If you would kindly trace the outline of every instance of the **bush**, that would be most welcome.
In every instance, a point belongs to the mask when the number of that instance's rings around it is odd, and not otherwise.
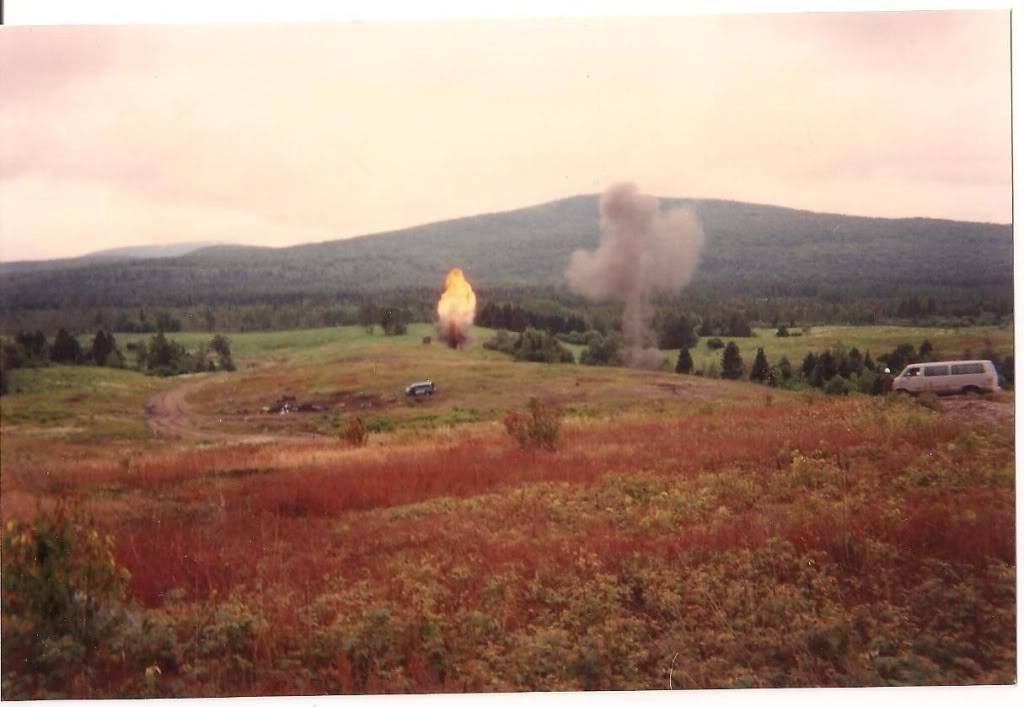
[[[354,447],[362,447],[367,443],[369,432],[369,428],[360,416],[349,417],[342,429],[340,436],[345,441]]]
[[[575,359],[571,351],[562,346],[552,334],[534,329],[528,329],[518,336],[515,344],[513,354],[516,361],[526,361],[552,363],[574,363]]]
[[[562,342],[574,345],[587,345],[592,335],[596,334],[600,336],[597,332],[591,330],[586,332],[577,331],[573,331],[566,333],[559,333],[555,336]]]
[[[61,504],[51,516],[38,511],[32,523],[24,524],[11,520],[4,529],[2,547],[2,641],[5,672],[5,697],[16,695],[36,696],[36,689],[58,689],[74,676],[84,674],[91,658],[118,635],[125,616],[124,604],[129,576],[126,570],[117,566],[113,556],[113,539],[109,536],[102,536],[72,510]],[[15,665],[28,682],[12,680],[10,672]],[[42,685],[30,685],[32,675],[42,680]]]
[[[620,366],[624,363],[621,352],[622,340],[616,333],[604,337],[597,332],[588,332],[587,337],[588,346],[580,355],[580,363],[584,365],[615,366]]]
[[[880,376],[875,372],[865,369],[858,375],[852,376],[851,382],[859,393],[870,395],[876,395],[881,393],[881,389]]]
[[[717,337],[707,340],[706,345],[708,349],[713,350],[723,349],[725,345],[721,339]]]
[[[824,393],[831,395],[846,395],[850,393],[852,389],[850,382],[840,376],[836,375],[828,380],[823,387]]]
[[[495,333],[493,338],[483,342],[483,348],[489,350],[496,350],[511,355],[515,352],[515,341],[506,330],[500,330]]]
[[[503,419],[506,430],[519,444],[523,449],[534,448],[541,448],[553,451],[557,448],[560,433],[561,411],[555,404],[541,402],[538,398],[530,398],[526,412],[515,410],[508,411]]]
[[[397,427],[395,421],[389,417],[375,417],[365,424],[366,429],[368,433],[382,433],[393,432]]]
[[[534,329],[527,329],[514,340],[505,330],[498,331],[493,338],[484,343],[484,348],[503,352],[511,355],[518,361],[526,361],[552,363],[574,363],[575,359],[571,351],[562,346],[558,339],[549,333]]]

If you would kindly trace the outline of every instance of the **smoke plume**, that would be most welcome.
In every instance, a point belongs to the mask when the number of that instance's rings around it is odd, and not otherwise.
[[[651,297],[655,292],[677,290],[689,282],[697,265],[704,237],[700,221],[690,210],[681,208],[660,212],[657,198],[637,193],[635,185],[626,182],[609,187],[601,197],[599,206],[600,214],[601,240],[595,251],[578,250],[572,254],[566,275],[570,289],[592,300],[616,299],[624,304],[622,324],[626,364],[633,367],[658,367],[662,360],[651,324],[654,312]]]

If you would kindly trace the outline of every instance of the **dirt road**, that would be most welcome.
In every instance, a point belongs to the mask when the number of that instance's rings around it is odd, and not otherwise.
[[[186,382],[153,396],[145,406],[146,421],[151,432],[157,437],[172,438],[204,442],[222,442],[256,444],[277,441],[308,441],[319,438],[315,435],[282,435],[222,432],[200,428],[197,423],[200,416],[188,402],[188,396],[210,383],[212,379],[203,374],[180,376],[191,379]]]

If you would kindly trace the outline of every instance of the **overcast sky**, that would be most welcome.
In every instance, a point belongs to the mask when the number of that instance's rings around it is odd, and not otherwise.
[[[545,20],[400,24],[350,23],[186,27],[3,27],[0,36],[0,261],[69,256],[108,247],[206,240],[277,246],[352,236],[460,216],[514,208],[603,189],[614,181],[634,180],[643,191],[664,196],[725,198],[860,215],[927,216],[1006,223],[1011,220],[1009,12],[943,12],[702,17],[643,20]]]

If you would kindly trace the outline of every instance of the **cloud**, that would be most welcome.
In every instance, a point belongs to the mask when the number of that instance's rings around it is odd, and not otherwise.
[[[131,244],[163,230],[142,206],[199,218],[182,226],[184,241],[221,228],[242,242],[294,243],[311,232],[343,237],[469,214],[513,208],[578,193],[595,192],[627,173],[655,195],[729,198],[868,215],[926,215],[1008,221],[1010,216],[1008,13],[886,13],[878,15],[731,16],[630,20],[132,27],[3,28],[0,32],[0,65],[11,67],[0,90],[0,192],[21,181],[53,194],[46,214],[19,214],[30,206],[6,196],[0,229],[4,257],[21,257],[45,230],[56,253],[81,245],[62,214],[73,212],[96,228],[99,247]],[[246,214],[258,234],[226,228],[223,214]],[[90,214],[88,199],[98,193],[111,195]]]

